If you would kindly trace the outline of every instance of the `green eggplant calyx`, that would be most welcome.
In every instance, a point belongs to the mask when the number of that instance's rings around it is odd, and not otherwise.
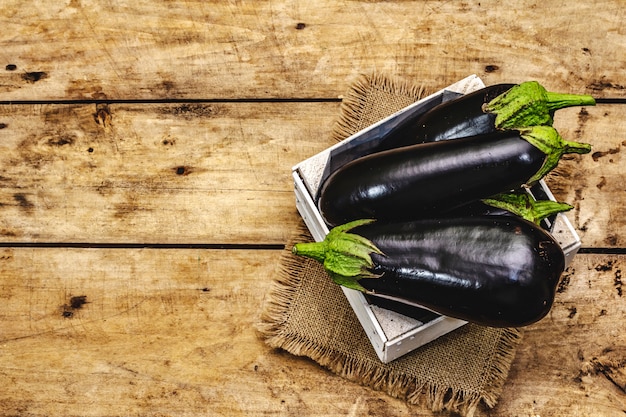
[[[553,122],[553,115],[555,111],[567,107],[588,105],[592,106],[596,104],[594,98],[588,95],[580,95],[549,92],[536,81],[528,81],[515,86],[483,105],[483,112],[496,114],[495,127],[501,129],[515,129],[521,127],[540,125],[546,125],[551,126]]]
[[[363,219],[350,222],[333,228],[322,242],[300,243],[295,244],[292,249],[293,254],[310,258],[320,262],[336,284],[361,291],[366,291],[357,281],[363,278],[375,278],[380,277],[369,270],[373,267],[371,253],[382,254],[380,250],[369,240],[359,235],[347,232],[357,227],[375,221],[370,219]]]
[[[519,216],[528,221],[538,224],[547,217],[558,213],[567,211],[573,208],[570,204],[549,200],[536,200],[526,192],[505,193],[498,194],[482,200],[483,203],[493,207],[500,208],[508,211]]]
[[[585,154],[591,151],[591,144],[568,141],[564,140],[554,128],[549,126],[533,126],[518,129],[521,137],[547,155],[543,165],[533,177],[528,180],[527,185],[532,184],[539,180],[556,167],[562,156],[570,153]]]

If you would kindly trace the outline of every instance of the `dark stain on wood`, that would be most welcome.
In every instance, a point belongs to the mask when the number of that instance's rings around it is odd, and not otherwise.
[[[575,137],[580,138],[583,136],[584,130],[586,124],[591,118],[592,117],[586,108],[582,107],[578,113],[578,121],[577,128],[575,131]]]
[[[27,195],[23,193],[17,193],[13,195],[14,200],[16,201],[19,207],[27,212],[31,212],[35,206],[27,197]]]
[[[9,126],[5,123],[0,123],[0,129],[4,129],[8,127]]]
[[[162,140],[162,144],[165,146],[174,146],[176,143],[176,139],[169,137],[166,138]]]
[[[488,73],[492,73],[497,71],[500,69],[498,65],[486,65],[484,69],[485,72]]]
[[[74,142],[74,138],[67,136],[58,136],[60,137],[56,137],[50,138],[47,142],[47,144],[51,146],[59,146],[59,147],[67,145],[72,145]]]
[[[11,230],[6,229],[2,228],[4,229],[0,229],[0,234],[1,236],[10,237],[16,237],[17,235],[17,233]]]
[[[84,305],[87,303],[87,298],[84,294],[80,296],[74,296],[70,298],[70,307],[73,309],[80,309]]]
[[[568,308],[569,314],[568,313],[568,318],[571,319],[577,314],[577,309],[574,305],[573,307]]]
[[[5,67],[6,70],[9,71],[15,71],[17,69],[17,65],[13,64],[7,64]]]
[[[136,202],[132,197],[128,197],[127,201],[122,203],[116,204],[114,206],[115,212],[114,217],[118,219],[123,219],[128,217],[129,215],[134,213],[140,209],[139,205]]]
[[[79,296],[72,296],[69,300],[69,302],[61,306],[61,315],[66,318],[72,318],[77,310],[80,310],[84,305],[88,303],[86,295],[81,295]]]
[[[96,110],[93,116],[96,123],[104,128],[110,127],[112,119],[112,114],[108,104],[104,103],[98,103],[96,106]]]
[[[603,263],[596,265],[594,269],[599,272],[603,272],[610,271],[613,269],[614,260],[610,260],[605,263]]]
[[[161,82],[161,86],[167,93],[174,91],[176,87],[174,82],[173,82],[169,80],[165,80]]]
[[[65,91],[65,95],[69,98],[86,99],[106,100],[107,96],[102,86],[97,84],[93,79],[73,79],[69,84]]]
[[[612,155],[616,154],[620,152],[620,147],[614,147],[616,148],[612,148],[605,151],[599,151],[593,152],[591,156],[596,163],[600,158],[602,158],[608,155]],[[608,161],[613,162],[612,158]]]
[[[302,30],[306,28],[306,24],[302,22],[300,22],[296,24],[295,29],[298,30]]]
[[[614,279],[614,285],[616,289],[618,295],[620,298],[623,294],[622,288],[623,284],[622,279],[622,273],[621,269],[617,269],[615,272]]]
[[[607,90],[622,90],[626,89],[624,85],[613,83],[602,78],[601,80],[595,81],[588,84],[587,88],[597,92]]]
[[[185,103],[172,107],[165,107],[161,109],[161,113],[165,114],[169,114],[182,117],[186,119],[190,119],[200,117],[213,117],[222,114],[223,107],[205,104],[198,104]]]
[[[173,168],[173,169],[176,174],[177,175],[182,176],[186,176],[192,173],[193,172],[193,168],[188,166],[181,166],[183,165]]]
[[[607,262],[596,265],[594,269],[599,272],[607,272],[614,271],[614,286],[617,292],[618,296],[622,297],[623,293],[623,289],[622,274],[621,268],[614,268],[616,263],[612,260],[607,261]]]
[[[618,236],[614,234],[608,234],[606,238],[604,240],[608,246],[617,246],[618,240]]]
[[[27,72],[22,75],[22,79],[30,83],[34,83],[46,78],[48,78],[48,74],[46,72],[40,71],[36,71],[34,72]]]
[[[595,357],[590,361],[592,368],[592,372],[603,376],[617,388],[621,392],[626,394],[626,374],[623,370],[626,366],[626,357],[623,352],[618,351],[614,352],[612,349],[608,348],[599,357]]]
[[[574,272],[576,272],[572,269],[568,268],[562,275],[559,283],[557,287],[557,293],[564,293],[567,289],[570,283],[571,277]]]
[[[588,111],[584,108],[585,107],[581,108],[578,114],[578,120],[580,124],[584,124],[585,123],[590,119],[590,115]]]

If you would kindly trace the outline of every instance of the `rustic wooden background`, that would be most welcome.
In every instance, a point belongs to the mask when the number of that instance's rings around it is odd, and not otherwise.
[[[327,147],[342,96],[359,74],[380,71],[437,89],[475,72],[488,84],[536,79],[553,91],[591,94],[600,99],[597,107],[559,111],[556,125],[564,137],[593,143],[594,154],[567,158],[547,182],[558,198],[576,205],[569,215],[585,246],[566,273],[551,315],[526,331],[497,408],[477,412],[482,416],[623,416],[626,412],[626,306],[622,274],[626,250],[624,150],[626,146],[626,4],[621,0],[559,1],[368,1],[328,0],[113,2],[74,0],[49,2],[5,0],[0,7],[0,321],[0,416],[212,415],[217,416],[431,416],[429,412],[336,377],[310,361],[266,348],[253,329],[281,249],[298,220],[290,177],[291,166]]]

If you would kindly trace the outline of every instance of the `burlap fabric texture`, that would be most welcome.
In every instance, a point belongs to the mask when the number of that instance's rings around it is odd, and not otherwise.
[[[295,355],[307,356],[326,368],[346,379],[383,391],[416,406],[429,408],[435,411],[453,411],[469,417],[481,406],[493,407],[499,397],[520,339],[520,332],[515,329],[497,329],[468,324],[388,364],[383,364],[378,358],[370,342],[340,288],[331,281],[320,264],[314,261],[292,255],[291,248],[295,242],[313,241],[303,222],[287,244],[271,288],[267,296],[259,328],[268,345],[285,350]],[[419,88],[399,79],[376,73],[360,77],[343,101],[341,112],[335,130],[335,139],[340,140],[370,125],[419,99],[422,92]]]

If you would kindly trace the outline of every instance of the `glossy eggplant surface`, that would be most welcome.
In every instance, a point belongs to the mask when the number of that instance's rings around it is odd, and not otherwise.
[[[292,250],[294,254],[310,257],[322,263],[335,283],[371,294],[388,296],[407,303],[416,304],[440,314],[492,327],[515,327],[528,325],[542,319],[552,307],[557,285],[565,266],[565,258],[561,248],[551,235],[536,225],[516,216],[492,216],[431,219],[398,223],[380,223],[367,220],[358,220],[332,229],[323,242],[297,243]]]
[[[483,110],[484,105],[512,88],[516,84],[495,84],[439,104],[426,112],[418,118],[412,131],[386,138],[384,142],[386,149],[408,146],[415,144],[492,133],[498,130],[495,126],[496,113],[488,113]]]
[[[325,221],[332,226],[363,218],[372,218],[382,221],[406,220],[424,216],[431,216],[498,193],[516,189],[530,179],[543,165],[547,155],[521,137],[518,131],[507,131],[449,141],[443,141],[417,145],[372,154],[350,162],[336,171],[326,180],[321,189],[318,207]]]
[[[495,327],[524,326],[542,319],[551,308],[557,286],[565,264],[563,252],[557,242],[546,232],[537,226],[514,217],[487,216],[483,217],[446,219],[394,224],[369,224],[355,228],[353,232],[372,241],[383,254],[372,254],[373,266],[370,271],[380,277],[359,279],[358,283],[371,292],[388,295],[418,304],[441,314]]]

